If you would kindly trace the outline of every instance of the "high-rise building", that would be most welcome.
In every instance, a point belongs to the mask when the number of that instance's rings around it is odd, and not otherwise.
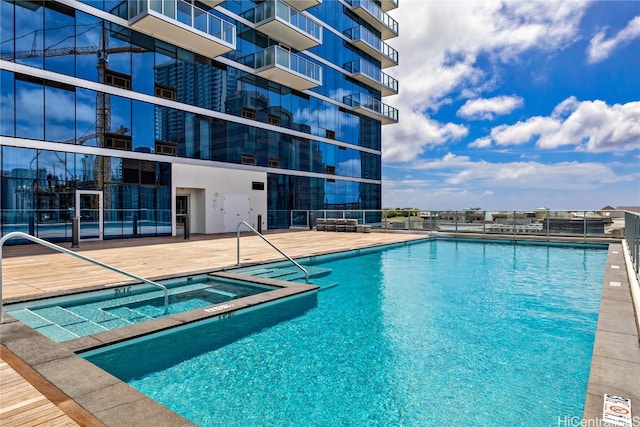
[[[1,232],[22,231],[54,241],[72,240],[72,218],[80,218],[80,240],[179,234],[185,222],[193,233],[233,232],[241,220],[263,229],[288,227],[297,211],[332,209],[381,209],[381,126],[398,122],[398,111],[382,102],[382,97],[398,93],[398,82],[382,70],[398,64],[398,53],[386,41],[398,35],[398,25],[388,12],[398,7],[397,0],[14,0],[0,0],[0,176]]]

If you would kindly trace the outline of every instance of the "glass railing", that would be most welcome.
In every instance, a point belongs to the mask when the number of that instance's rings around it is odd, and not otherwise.
[[[625,214],[625,236],[630,257],[637,277],[640,273],[640,214],[635,212],[627,212]]]
[[[292,7],[280,0],[269,0],[257,6],[254,10],[253,22],[257,24],[263,21],[273,19],[276,17],[284,21],[315,39],[321,40],[321,28],[320,24],[302,14]]]
[[[384,25],[396,35],[398,34],[398,22],[396,21],[371,0],[346,0],[351,6],[352,8],[361,7],[364,9],[376,19]]]
[[[322,80],[322,70],[320,66],[310,61],[279,46],[275,45],[249,56],[249,62],[253,62],[253,67],[257,70],[262,68],[278,66],[282,67],[315,81],[320,84]],[[246,63],[248,61],[242,61]]]
[[[398,52],[390,46],[382,41],[380,38],[362,26],[358,26],[345,31],[345,35],[353,41],[361,41],[365,43],[375,50],[383,55],[396,64],[398,63]]]
[[[364,75],[397,93],[398,91],[398,81],[394,78],[381,71],[380,68],[364,60],[360,59],[345,64],[345,69],[349,72],[355,74],[360,73]]]
[[[152,11],[205,33],[230,45],[235,46],[236,34],[236,26],[194,5],[188,1],[182,0],[132,0],[128,2],[129,11],[128,15],[130,20],[138,15]]]
[[[344,97],[343,100],[345,104],[355,108],[364,108],[380,115],[384,116],[393,121],[398,121],[398,110],[395,108],[381,102],[381,101],[362,93],[350,95]]]
[[[394,210],[295,210],[290,212],[290,227],[313,227],[318,218],[337,218],[358,219],[359,224],[370,225],[375,229],[389,230],[422,231],[434,233],[445,236],[476,236],[484,238],[527,238],[544,241],[557,240],[585,242],[590,239],[627,240],[633,258],[635,250],[635,266],[637,266],[640,253],[640,215],[622,211],[554,211],[546,210],[524,211],[492,211],[474,210],[452,211],[427,211],[398,209]]]
[[[172,235],[172,211],[168,209],[164,210],[144,209],[103,209],[103,233],[104,239],[139,237],[151,237]],[[54,210],[4,210],[0,211],[2,219],[2,235],[18,230],[52,242],[68,242],[72,240],[74,209]],[[99,210],[82,209],[82,216],[80,220],[80,239],[99,237]],[[27,243],[23,239],[15,239],[6,244]]]

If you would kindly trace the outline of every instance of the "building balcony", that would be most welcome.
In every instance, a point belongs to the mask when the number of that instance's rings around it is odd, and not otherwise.
[[[398,8],[398,0],[380,0],[382,10],[386,12]]]
[[[244,58],[242,62],[246,65],[251,66],[255,69],[257,75],[280,84],[301,91],[322,85],[322,68],[318,65],[310,61],[279,46],[275,45]]]
[[[297,50],[304,50],[321,44],[322,40],[321,36],[322,32],[322,28],[320,24],[304,15],[281,0],[268,0],[248,12],[244,17],[254,22],[257,30],[265,34],[271,38],[279,41]]]
[[[234,49],[236,45],[236,26],[184,0],[131,0],[128,4],[129,25],[136,30],[207,57],[216,57]],[[209,5],[217,2],[210,0],[204,3]]]
[[[381,32],[381,37],[384,40],[398,36],[399,23],[386,13],[376,4],[371,0],[347,0],[347,3],[351,5],[351,10],[358,16]]]
[[[385,104],[378,100],[363,93],[356,94],[343,97],[343,103],[351,107],[352,107],[354,111],[380,121],[383,125],[397,123],[398,121],[398,111],[397,109]]]
[[[199,2],[211,8],[212,8],[222,3],[225,0],[199,0]]]
[[[375,58],[381,62],[381,68],[386,68],[392,66],[398,65],[398,52],[371,32],[362,26],[358,26],[345,31],[344,33],[350,40],[353,45]]]
[[[398,81],[392,77],[382,72],[380,68],[362,59],[346,63],[344,68],[351,73],[352,78],[381,91],[382,96],[386,96],[393,95],[398,93]]]
[[[296,9],[300,11],[302,11],[314,6],[318,5],[322,3],[322,0],[283,0],[283,1]]]

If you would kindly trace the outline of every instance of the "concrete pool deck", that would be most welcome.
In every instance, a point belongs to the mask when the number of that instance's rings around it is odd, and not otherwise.
[[[87,339],[79,339],[70,344],[57,344],[18,322],[6,322],[2,327],[0,354],[0,425],[192,425],[187,421],[76,355],[74,351],[85,348]],[[617,394],[632,399],[632,409],[640,408],[640,348],[621,245],[616,243],[610,245],[584,415],[585,420],[602,420],[603,393]],[[82,242],[78,250],[85,255],[147,278],[164,277],[233,267],[236,263],[236,238],[235,234],[219,236],[194,236],[188,241],[178,238],[131,239],[122,241]],[[113,285],[124,281],[124,277],[87,264],[67,255],[30,245],[6,247],[3,252],[3,295],[5,303],[52,293],[58,294],[93,286]],[[265,233],[268,239],[294,258],[427,238],[425,233],[326,233],[311,231]],[[241,241],[240,263],[246,265],[282,260],[281,256],[256,236],[243,234]],[[7,384],[11,384],[11,390],[22,390],[22,399],[9,399]],[[558,414],[559,423],[564,419],[580,419],[582,414]],[[619,282],[621,286],[611,286],[609,282]]]

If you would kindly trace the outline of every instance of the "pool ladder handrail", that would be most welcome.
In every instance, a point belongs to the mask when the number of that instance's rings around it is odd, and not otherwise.
[[[121,274],[131,278],[162,289],[164,293],[164,314],[168,314],[168,289],[164,285],[149,280],[125,271],[83,255],[23,232],[14,231],[7,234],[0,239],[0,323],[4,322],[3,316],[4,314],[2,296],[2,252],[4,244],[8,239],[19,237],[33,242],[57,251],[68,254],[93,264]]]
[[[237,266],[241,265],[240,264],[240,226],[244,225],[261,238],[273,248],[295,265],[299,269],[304,273],[306,282],[308,285],[309,281],[309,275],[308,271],[279,248],[274,244],[267,239],[259,232],[253,227],[245,221],[241,221],[237,226]]]

